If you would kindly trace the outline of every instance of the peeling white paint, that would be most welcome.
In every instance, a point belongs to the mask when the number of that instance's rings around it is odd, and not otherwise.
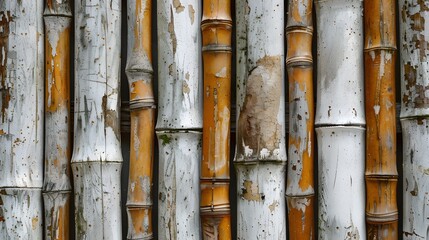
[[[226,67],[223,67],[219,72],[215,73],[215,76],[218,78],[225,78],[227,73]]]
[[[373,106],[373,108],[376,116],[377,115],[378,115],[380,111],[380,106],[378,105],[377,105]]]

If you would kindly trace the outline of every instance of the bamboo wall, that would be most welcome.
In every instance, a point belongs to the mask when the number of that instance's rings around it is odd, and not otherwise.
[[[120,187],[120,194],[121,202],[120,209],[121,211],[122,239],[127,239],[128,219],[126,208],[129,177],[130,161],[130,150],[134,144],[131,140],[131,119],[129,86],[125,72],[126,62],[130,53],[126,52],[128,48],[127,43],[127,31],[128,33],[127,16],[128,6],[126,0],[117,0],[118,6],[121,5],[120,13],[121,17],[121,33],[120,54],[114,57],[120,58],[121,62],[120,71],[120,78],[121,80],[119,89],[121,101],[121,111],[120,116],[117,120],[120,125],[120,133],[121,151],[123,160]],[[401,79],[407,78],[407,76],[400,67],[402,63],[398,60],[407,52],[405,51],[401,52],[402,44],[408,39],[403,36],[403,32],[399,31],[400,27],[399,23],[401,14],[408,10],[395,6],[396,16],[396,25],[398,30],[394,34],[398,40],[396,42],[396,49],[398,49],[396,56],[397,61],[395,67],[396,71],[392,74],[395,78],[396,94],[396,102],[391,107],[396,109],[395,125],[396,127],[396,162],[398,177],[396,194],[398,213],[398,221],[397,234],[390,234],[396,236],[400,239],[409,237],[411,240],[410,233],[403,226],[403,219],[406,204],[406,194],[418,194],[407,184],[402,171],[402,159],[409,159],[409,157],[418,156],[425,157],[408,152],[403,153],[403,142],[407,144],[404,148],[412,148],[411,143],[416,144],[413,140],[414,133],[406,134],[402,134],[401,124],[399,123],[400,105],[403,95],[400,93],[401,89]],[[5,127],[5,119],[10,111],[11,107],[9,99],[10,97],[6,90],[9,89],[9,74],[16,72],[11,66],[6,64],[11,55],[12,51],[7,56],[2,50],[8,43],[10,47],[10,42],[12,38],[8,37],[6,30],[11,29],[9,27],[12,18],[8,17],[14,15],[4,10],[9,7],[4,3],[10,0],[0,1],[0,111],[0,167],[3,167],[4,161],[8,161],[8,157],[11,153],[5,148],[5,143],[10,142],[7,137],[11,134]],[[235,147],[242,143],[236,141],[236,129],[240,127],[236,120],[237,102],[236,96],[240,93],[236,84],[236,73],[237,47],[237,39],[236,30],[238,26],[236,24],[236,7],[238,0],[231,2],[232,28],[232,48],[231,87],[230,130],[230,147],[229,145],[230,155],[229,159],[234,159],[235,151]],[[158,104],[159,95],[162,90],[159,86],[159,75],[158,71],[162,66],[162,61],[159,61],[159,51],[158,46],[160,39],[157,35],[157,27],[159,23],[156,14],[159,3],[155,0],[152,3],[152,11],[151,20],[152,24],[151,45],[152,56],[153,82],[154,106]],[[159,231],[166,227],[158,227],[159,201],[159,169],[160,163],[158,149],[159,149],[158,142],[154,140],[153,145],[154,152],[153,161],[153,168],[150,173],[153,173],[152,194],[152,207],[151,218],[153,239],[159,239]],[[242,186],[237,186],[236,169],[231,161],[229,166],[230,180],[229,195],[230,205],[231,223],[229,231],[231,231],[231,239],[237,239],[237,201],[240,196],[238,193],[242,190]],[[72,25],[69,38],[70,44],[69,69],[70,87],[69,98],[73,99],[76,94],[73,87],[76,81],[75,64],[75,46],[77,39],[75,39],[76,33],[76,12],[73,10],[77,0],[72,0],[70,3],[72,11]],[[6,211],[6,205],[10,187],[7,183],[3,184],[4,179],[0,176],[1,183],[0,188],[0,236],[7,236],[8,230],[7,223],[8,221]],[[315,11],[313,5],[313,37],[312,48],[313,78],[312,82],[315,90],[318,82],[316,73],[319,67],[317,61],[329,61],[329,59],[319,59],[319,52],[316,41],[318,33],[316,30],[318,25]],[[317,238],[318,234],[318,224],[320,223],[318,219],[318,210],[317,205],[319,200],[317,199],[318,193],[318,167],[317,160],[313,160],[314,166],[313,173],[306,173],[311,174],[314,179],[315,200],[314,205],[316,206],[313,213],[314,223],[314,232],[311,232],[313,238]],[[183,12],[194,24],[200,24],[201,22],[202,11],[198,13],[193,13],[192,10],[188,10],[188,5],[184,5],[184,1],[172,1],[174,6],[170,11],[180,12],[177,14],[182,14],[181,10],[183,6]],[[79,226],[80,223],[76,222],[73,212],[75,208],[73,196],[72,197],[70,209],[69,219],[65,219],[61,224],[65,224],[69,227],[68,231],[69,239],[75,238],[76,234],[76,230],[75,226]],[[285,103],[285,124],[286,139],[288,142],[289,132],[289,128],[297,127],[296,124],[289,125],[289,101],[293,100],[286,97]],[[418,11],[416,9],[425,9],[423,6],[429,9],[429,4],[425,1],[401,1],[405,6],[411,2],[418,2],[422,8],[416,8],[412,11]],[[38,17],[39,29],[43,24],[43,16],[42,12],[43,4],[37,5]],[[416,31],[424,32],[429,30],[425,30],[423,26],[415,19],[411,19],[411,26],[419,26]],[[290,89],[288,76],[284,77],[284,87],[285,95],[288,96]],[[42,234],[46,226],[41,225],[38,221],[35,226],[37,234]],[[76,104],[71,100],[70,118],[69,122],[73,123],[73,113],[76,108]],[[40,66],[36,69],[38,75],[44,75],[40,72],[46,72],[43,67],[47,64],[39,64]],[[291,237],[292,229],[287,224],[286,231],[287,240]],[[314,159],[317,159],[317,154],[318,148],[317,144],[312,143],[314,154]],[[37,121],[46,121],[47,116],[42,114],[39,108],[40,115]],[[288,19],[286,16],[288,9],[289,1],[285,1],[285,6],[284,19]],[[44,54],[39,45],[39,49],[36,55],[44,59]],[[419,116],[417,118],[417,124],[423,122],[427,126],[426,120]],[[37,186],[37,192],[40,188],[44,188],[40,179],[36,179],[39,184]],[[428,193],[429,189],[419,188],[420,194]],[[42,33],[39,33],[40,38],[38,43],[40,46],[44,39]],[[43,211],[37,210],[40,219],[44,218]],[[36,167],[41,178],[42,174],[41,165]],[[364,240],[368,233],[360,233],[360,238]],[[426,135],[422,135],[421,139],[428,139],[429,134],[426,130]],[[23,239],[41,239],[41,237],[29,237],[25,238],[25,233]],[[199,82],[202,87],[203,81],[202,76],[199,76]],[[34,197],[42,199],[42,195],[38,193]],[[30,219],[28,221],[29,227],[35,221]],[[424,211],[419,216],[424,217],[428,217]],[[364,49],[358,49],[360,54],[364,54]],[[40,146],[37,146],[37,153],[42,151]],[[69,13],[60,16],[70,18]],[[71,134],[74,135],[73,124],[71,126]],[[196,152],[203,147],[195,146]],[[396,6],[398,1],[383,1],[386,2],[393,2]],[[38,99],[43,99],[42,90]],[[286,63],[284,63],[284,71],[287,72]],[[52,236],[45,239],[59,239]],[[38,138],[42,143],[48,141]],[[43,81],[43,78],[39,76],[39,82]],[[287,23],[285,20],[284,29],[286,29]],[[313,93],[313,98],[316,99],[316,93]],[[36,202],[35,205],[40,206],[40,202]],[[289,0],[296,2],[302,2],[298,0]],[[316,107],[316,101],[311,104]],[[414,171],[420,171],[417,166]],[[44,125],[37,122],[39,127]],[[334,33],[331,37],[338,37]],[[202,60],[202,51],[200,51],[200,56]],[[285,181],[289,175],[285,174]],[[194,217],[199,220],[199,215]],[[24,48],[27,46],[19,46],[15,46]],[[421,62],[421,60],[417,60],[417,64]],[[69,191],[66,187],[63,191]],[[44,131],[39,129],[38,133]],[[327,31],[334,31],[328,28]],[[285,49],[285,56],[288,54]],[[43,103],[38,102],[42,107]],[[200,162],[200,159],[193,160]],[[171,138],[174,138],[174,134],[172,134]],[[1,60],[5,57],[6,61]],[[24,101],[33,101],[27,99]],[[40,165],[42,161],[38,160]],[[17,173],[21,175],[26,173]],[[14,237],[19,235],[10,235]],[[424,132],[422,129],[419,133]],[[68,148],[72,149],[73,145]],[[23,218],[28,216],[22,215]],[[284,43],[287,44],[285,38]],[[422,100],[424,104],[426,100]],[[199,207],[197,201],[196,206]],[[365,215],[365,211],[361,214]],[[66,237],[60,239],[68,239]],[[195,18],[192,21],[192,16]],[[179,26],[176,23],[176,28]],[[250,45],[249,49],[253,48]],[[154,111],[159,111],[154,108]],[[182,131],[187,131],[187,128]],[[200,63],[202,68],[202,61]],[[61,233],[64,234],[62,229]],[[201,118],[203,113],[201,112]],[[193,214],[191,211],[189,214]],[[424,235],[422,239],[426,237]],[[3,237],[6,239],[9,237]],[[162,138],[160,142],[162,143]],[[17,27],[18,25],[13,26]]]

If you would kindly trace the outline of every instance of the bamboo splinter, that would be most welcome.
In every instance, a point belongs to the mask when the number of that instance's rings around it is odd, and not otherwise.
[[[128,56],[126,68],[130,91],[131,128],[129,180],[128,185],[127,206],[128,222],[128,239],[153,239],[152,224],[152,185],[153,173],[152,169],[154,153],[155,117],[155,104],[153,92],[153,70],[152,66],[151,37],[152,24],[151,20],[152,6],[152,1],[148,0],[128,0]]]
[[[230,0],[204,0],[203,18],[201,25],[203,42],[202,51],[204,67],[204,83],[203,148],[203,152],[201,168],[201,218],[203,239],[231,239],[230,207],[229,196],[229,184],[230,176],[229,169],[230,141],[229,137],[230,133],[230,120],[231,62],[231,32],[232,24],[230,4]]]

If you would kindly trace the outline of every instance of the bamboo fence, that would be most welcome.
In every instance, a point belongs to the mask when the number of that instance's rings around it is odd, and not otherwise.
[[[289,5],[286,31],[287,49],[286,63],[289,82],[289,137],[287,179],[287,184],[286,195],[288,208],[289,230],[289,235],[290,239],[315,239],[316,237],[314,218],[314,208],[315,198],[313,168],[314,168],[314,120],[313,77],[312,41],[313,27],[313,5],[311,0],[302,1],[300,0],[290,0]]]
[[[231,93],[231,37],[232,33],[231,4],[229,0],[205,0],[201,25],[202,37],[202,52],[204,73],[203,77],[204,81],[203,108],[203,152],[201,164],[201,209],[200,209],[203,239],[231,239],[231,227],[229,193],[229,186],[230,174],[229,170],[230,162],[230,119],[231,105],[230,101]]]
[[[159,170],[158,219],[158,238],[163,239],[201,239],[200,220],[200,192],[199,181],[200,165],[202,154],[202,129],[203,125],[202,114],[202,75],[200,51],[201,44],[200,33],[201,5],[197,0],[162,0],[157,2],[158,38],[158,115],[156,127],[156,134],[158,139],[159,153]]]
[[[395,1],[390,0],[364,1],[364,15],[365,37],[364,42],[365,80],[365,111],[367,127],[366,136],[366,169],[365,173],[366,187],[366,207],[367,239],[398,239],[398,211],[396,197],[398,174],[396,167],[396,136],[395,79],[396,39],[395,14]]]
[[[429,164],[428,160],[429,152],[429,100],[427,92],[429,88],[429,74],[427,70],[429,65],[428,53],[428,39],[425,37],[429,34],[429,30],[424,23],[429,21],[429,4],[425,1],[411,1],[399,0],[399,8],[401,11],[400,26],[401,46],[400,44],[401,88],[401,112],[400,114],[403,137],[403,231],[402,235],[403,239],[429,239],[429,233],[428,229],[429,221],[429,205],[428,198],[429,178],[428,174]]]
[[[44,64],[43,0],[35,0],[31,1],[0,1],[0,117],[0,239],[43,239],[43,209],[42,205],[43,167],[44,85],[43,62]]]
[[[119,98],[120,65],[121,21],[121,4],[117,1],[94,0],[96,1],[75,1],[75,78],[74,133],[74,145],[71,163],[74,181],[76,239],[118,239],[122,238],[120,195],[121,186],[120,181],[122,159],[120,139],[119,118],[120,105]]]
[[[44,20],[45,26],[45,126],[45,155],[44,174],[43,197],[45,222],[44,223],[44,233],[45,239],[69,239],[70,225],[69,219],[70,217],[71,195],[72,188],[70,176],[71,174],[70,163],[72,146],[71,145],[70,88],[70,39],[72,15],[69,1],[58,2],[50,0],[45,2]]]
[[[359,0],[323,0],[315,1],[318,37],[317,42],[318,53],[317,82],[317,101],[315,122],[318,146],[318,162],[319,186],[318,207],[319,230],[318,239],[341,239],[345,238],[356,239],[365,238],[365,191],[364,178],[365,156],[365,129],[363,47],[363,22],[362,11],[363,3]]]
[[[286,164],[285,114],[284,77],[284,1],[276,0],[263,1],[255,0],[240,0],[236,2],[237,42],[237,127],[236,152],[234,162],[237,175],[237,239],[286,239],[286,234],[285,172]]]

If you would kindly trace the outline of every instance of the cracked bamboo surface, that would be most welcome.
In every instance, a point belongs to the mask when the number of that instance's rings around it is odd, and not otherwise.
[[[72,189],[70,177],[71,171],[70,167],[71,151],[71,127],[70,104],[70,38],[72,15],[69,1],[58,2],[50,0],[45,2],[44,20],[45,24],[45,60],[46,64],[45,69],[45,157],[44,178],[43,195],[45,224],[44,225],[44,233],[45,239],[69,239],[69,222],[71,194]]]
[[[96,1],[75,1],[75,78],[74,133],[74,146],[71,164],[73,173],[75,204],[76,239],[118,239],[122,238],[120,198],[120,178],[122,161],[119,126],[119,116],[120,106],[119,97],[121,28],[121,3],[117,1],[94,0]]]
[[[377,0],[375,1],[364,1],[365,46],[364,50],[365,72],[365,111],[367,127],[366,136],[366,169],[365,173],[366,187],[366,207],[367,239],[398,239],[398,211],[396,195],[398,176],[396,165],[396,129],[395,88],[395,65],[396,53],[395,0]]]
[[[43,66],[44,60],[43,7],[43,1],[39,0],[32,1],[0,1],[0,239],[43,239],[43,226],[42,197],[41,192],[43,185],[43,163],[44,89]]]
[[[313,82],[312,39],[313,30],[312,13],[313,7],[312,0],[290,0],[289,5],[286,31],[287,47],[288,45],[286,61],[289,83],[289,132],[288,165],[286,197],[288,206],[289,234],[290,239],[316,239],[314,224],[314,205],[315,199],[313,170],[314,164],[314,115]]]
[[[151,20],[152,6],[152,0],[128,0],[128,55],[126,69],[130,90],[131,132],[130,147],[131,145],[127,203],[126,205],[128,217],[128,239],[153,239],[152,225],[152,207],[153,203],[152,198],[153,174],[154,141],[155,129],[155,104],[153,92],[153,74],[151,45],[152,47],[151,36],[152,24]]]
[[[237,174],[237,235],[238,239],[286,239],[285,167],[286,162],[284,84],[284,1],[278,0],[261,1],[257,0],[238,0],[236,4],[237,32],[237,107],[238,118],[237,125],[237,143],[234,163]]]
[[[159,184],[158,219],[159,239],[201,239],[200,217],[200,188],[199,177],[202,152],[202,83],[200,22],[201,16],[201,4],[199,0],[162,0],[157,2],[158,36],[158,77],[159,81],[158,88],[158,112],[156,128],[159,150]]]
[[[428,200],[429,176],[428,177],[429,167],[428,159],[429,153],[429,100],[427,92],[429,88],[429,74],[427,70],[429,66],[429,61],[428,54],[429,48],[427,36],[429,33],[429,29],[425,23],[429,22],[429,2],[421,0],[399,0],[400,26],[400,50],[401,60],[400,64],[401,68],[401,111],[400,115],[403,138],[403,209],[403,230],[402,235],[403,239],[429,239],[429,233],[428,229],[429,221],[429,204]]]
[[[318,146],[319,197],[319,211],[318,215],[319,229],[318,239],[343,239],[347,238],[356,239],[365,238],[366,234],[365,219],[365,185],[364,181],[365,155],[365,132],[363,52],[363,22],[362,11],[363,4],[361,0],[321,0],[315,2],[318,35],[317,44],[318,51],[317,84],[317,101],[315,121]]]
[[[232,28],[231,9],[231,4],[229,0],[205,0],[203,3],[204,8],[201,26],[202,30],[202,52],[204,68],[203,121],[203,152],[201,166],[201,199],[200,208],[203,239],[231,239],[231,226],[230,213],[229,190],[230,172],[229,174],[230,142],[230,119],[231,105],[230,101],[231,83],[231,33]]]

